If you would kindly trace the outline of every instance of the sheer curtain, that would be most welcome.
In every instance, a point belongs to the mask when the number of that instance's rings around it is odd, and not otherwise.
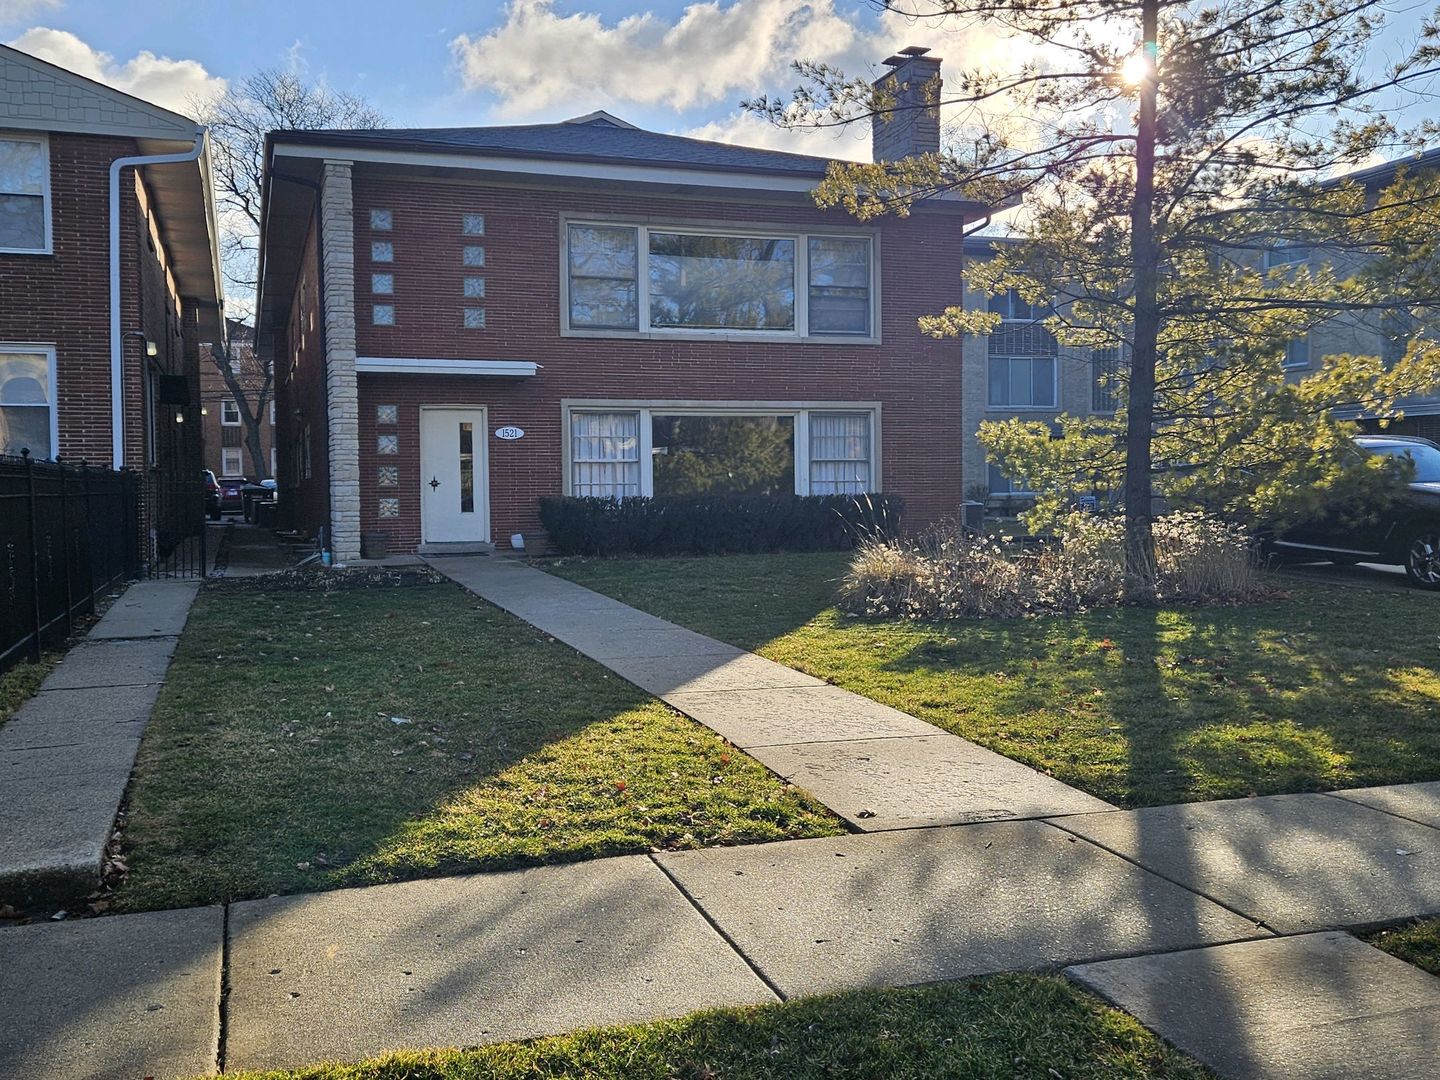
[[[871,419],[868,413],[817,413],[809,416],[810,450],[810,492],[815,495],[856,494],[871,490]]]
[[[621,497],[640,495],[639,414],[632,412],[601,413],[597,412],[575,412],[571,414],[572,430],[572,494],[581,497]]]

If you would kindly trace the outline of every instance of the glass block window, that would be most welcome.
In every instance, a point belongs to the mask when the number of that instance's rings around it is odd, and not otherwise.
[[[388,241],[373,241],[371,245],[371,258],[373,262],[389,263],[394,261],[394,250],[393,243]]]
[[[371,209],[370,214],[370,229],[378,231],[390,231],[393,227],[393,215],[391,210],[385,209]]]
[[[395,306],[391,304],[377,304],[372,306],[372,320],[375,325],[382,326],[395,326]]]
[[[392,426],[398,424],[398,406],[393,404],[385,404],[376,406],[376,421],[377,425],[386,426]]]
[[[384,456],[391,456],[398,455],[399,451],[399,446],[398,435],[392,434],[382,434],[377,437],[377,454]]]
[[[484,308],[466,307],[463,313],[464,326],[468,329],[483,329],[486,325],[486,314]]]
[[[400,502],[398,498],[389,497],[391,498],[382,498],[378,500],[378,516],[383,519],[392,519],[400,517]]]
[[[485,218],[483,214],[467,213],[462,216],[462,231],[464,235],[481,236],[485,234]]]
[[[463,285],[464,297],[469,298],[484,298],[486,294],[485,277],[466,276]]]
[[[377,484],[381,487],[398,487],[399,483],[399,473],[398,466],[388,465],[386,466],[380,466],[377,471]]]
[[[485,267],[485,247],[476,245],[466,245],[463,249],[462,262],[466,267]]]
[[[621,497],[640,495],[640,465],[639,414],[635,412],[573,412],[571,418],[572,495],[579,497]]]
[[[871,482],[871,413],[827,413],[813,412],[809,419],[810,493],[816,495],[857,494],[869,491]]]
[[[393,294],[394,290],[394,279],[392,273],[376,273],[371,275],[371,293],[386,295]]]

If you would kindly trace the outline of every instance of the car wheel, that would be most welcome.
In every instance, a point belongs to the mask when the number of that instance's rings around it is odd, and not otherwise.
[[[1419,529],[1411,538],[1405,549],[1405,570],[1411,582],[1423,588],[1440,590],[1440,527],[1430,526]]]

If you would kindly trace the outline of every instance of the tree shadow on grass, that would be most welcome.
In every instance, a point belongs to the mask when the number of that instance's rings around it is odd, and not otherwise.
[[[1130,806],[1435,779],[1440,773],[1440,679],[1431,645],[1398,613],[1367,609],[1363,593],[1328,601],[1310,595],[1250,606],[1146,609],[1130,608],[1069,617],[928,625],[914,628],[905,648],[874,665],[891,689],[908,683],[912,712],[1111,801]]]
[[[744,755],[595,664],[453,585],[446,584],[327,593],[206,590],[188,626],[140,752],[132,782],[126,844],[132,870],[116,899],[127,910],[174,906],[676,846],[772,839],[836,831],[835,819]]]

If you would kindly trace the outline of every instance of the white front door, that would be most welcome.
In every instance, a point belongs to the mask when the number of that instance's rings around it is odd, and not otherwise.
[[[422,541],[428,543],[488,542],[490,538],[486,414],[485,409],[421,407],[421,477]]]

